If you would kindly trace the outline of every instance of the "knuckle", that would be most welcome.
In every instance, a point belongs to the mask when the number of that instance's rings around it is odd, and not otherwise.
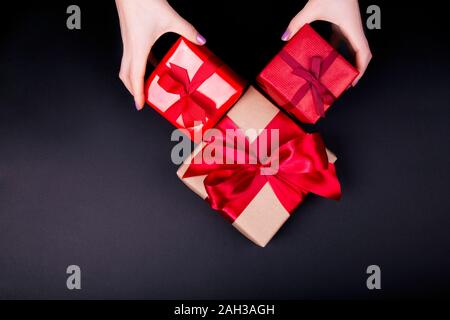
[[[124,72],[120,71],[122,72],[119,72],[119,76],[118,74],[120,80],[125,83],[127,79],[126,74],[125,76]]]
[[[139,68],[136,67],[131,70],[129,75],[132,82],[135,83],[139,83],[143,78],[142,70]]]
[[[131,79],[131,86],[132,86],[134,90],[138,89],[140,85],[140,82],[139,77],[133,76],[132,74],[130,81]]]
[[[124,83],[128,81],[129,79],[128,74],[128,70],[122,66],[120,69],[119,74],[119,79],[123,81],[121,82],[125,82]]]
[[[131,87],[134,93],[136,94],[140,94],[143,90],[141,83],[137,80],[131,80]]]
[[[363,50],[365,58],[371,59],[372,57],[372,53],[368,43],[367,44],[367,40],[364,46],[363,45]]]
[[[292,26],[296,27],[299,26],[302,20],[302,16],[299,14],[297,15],[293,18],[291,22]]]
[[[370,50],[366,52],[364,56],[364,60],[366,63],[366,65],[368,65],[372,58],[372,52],[371,54]]]

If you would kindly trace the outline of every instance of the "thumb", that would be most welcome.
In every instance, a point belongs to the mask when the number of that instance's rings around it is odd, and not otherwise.
[[[195,29],[195,27],[180,16],[178,16],[175,21],[172,28],[171,27],[171,31],[176,33],[184,37],[190,41],[194,43],[199,45],[203,45],[206,43],[206,39]]]
[[[298,30],[302,28],[305,24],[310,23],[317,19],[316,18],[315,16],[315,12],[312,7],[309,6],[309,1],[306,6],[292,19],[283,35],[282,34],[281,40],[285,41],[289,41],[298,31]]]

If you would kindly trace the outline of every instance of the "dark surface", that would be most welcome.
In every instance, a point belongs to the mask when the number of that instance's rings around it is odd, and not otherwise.
[[[0,298],[332,298],[441,297],[450,295],[449,106],[449,51],[445,21],[429,14],[437,8],[424,8],[414,4],[393,6],[376,0],[382,9],[382,30],[367,32],[375,58],[362,82],[339,100],[316,128],[322,133],[329,148],[339,156],[337,167],[345,194],[339,203],[310,196],[265,249],[255,246],[238,233],[177,179],[169,154],[173,145],[170,141],[171,125],[149,107],[139,113],[134,110],[133,101],[117,77],[121,55],[120,31],[113,1],[76,1],[82,7],[82,31],[68,31],[65,26],[67,1],[59,1],[57,5],[22,5],[13,9],[2,6],[0,53]],[[278,1],[274,4],[243,7],[244,1],[226,1],[220,8],[215,1],[201,2],[176,1],[180,13],[193,22],[208,39],[208,46],[240,74],[251,80],[281,46],[279,38],[290,19],[302,6],[302,1]],[[69,291],[66,287],[66,267],[71,264],[80,265],[82,272],[82,291]],[[382,271],[382,291],[369,291],[366,287],[366,266],[378,264]]]

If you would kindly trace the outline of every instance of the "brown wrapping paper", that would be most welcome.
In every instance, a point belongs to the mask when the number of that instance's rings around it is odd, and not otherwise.
[[[277,198],[270,185],[266,184],[232,224],[237,229],[249,239],[259,246],[264,247],[270,240],[289,217],[290,215]],[[247,91],[235,105],[227,114],[242,130],[252,129],[264,129],[271,120],[281,111],[276,107],[260,93],[254,87],[250,87]],[[200,143],[189,157],[184,162],[177,172],[178,177],[192,190],[199,195],[202,199],[207,199],[207,193],[204,187],[203,181],[207,175],[184,178],[182,178],[194,156],[204,148],[204,143]],[[334,163],[336,159],[335,155],[327,150],[329,162]],[[252,141],[257,138],[248,136],[248,140]]]

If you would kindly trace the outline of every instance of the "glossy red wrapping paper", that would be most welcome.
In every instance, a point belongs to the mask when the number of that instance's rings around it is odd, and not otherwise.
[[[192,140],[199,142],[204,131],[214,126],[242,94],[244,83],[237,75],[204,46],[197,46],[181,36],[154,70],[146,82],[145,88],[146,102],[156,110],[175,126],[187,134]]]

